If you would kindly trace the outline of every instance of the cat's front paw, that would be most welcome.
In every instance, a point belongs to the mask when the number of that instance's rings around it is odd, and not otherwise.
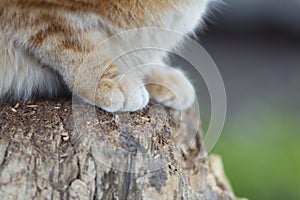
[[[110,112],[123,111],[136,111],[145,107],[149,100],[149,94],[141,80],[135,77],[127,75],[120,75],[114,78],[105,78],[101,80],[98,86],[96,96],[96,100],[95,98],[96,105],[105,110]]]
[[[189,81],[184,75],[181,71],[171,68],[167,67],[163,67],[151,72],[146,80],[147,84],[147,88],[150,94],[151,98],[157,102],[162,104],[168,107],[179,110],[188,108],[194,103],[195,99],[195,93],[193,87]]]

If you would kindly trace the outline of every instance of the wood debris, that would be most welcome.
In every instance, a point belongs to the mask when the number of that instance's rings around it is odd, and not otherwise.
[[[37,105],[26,105],[27,108],[37,108],[39,106]]]

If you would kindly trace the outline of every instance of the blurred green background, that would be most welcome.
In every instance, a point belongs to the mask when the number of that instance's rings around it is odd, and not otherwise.
[[[213,9],[208,16],[207,25],[204,29],[198,31],[196,37],[212,57],[219,69],[224,81],[228,100],[228,109],[226,123],[222,134],[212,153],[220,154],[223,158],[224,166],[235,192],[238,196],[256,200],[300,200],[300,194],[300,22],[300,2],[296,0],[280,2],[276,0],[271,1],[247,0],[240,1],[234,0],[226,0],[227,5],[219,6],[212,5]],[[203,83],[197,83],[196,87],[200,101],[200,106],[204,130],[206,131],[210,116],[210,102],[208,92]]]
[[[237,114],[227,121],[225,128],[222,135],[214,149],[213,152],[222,155],[226,172],[230,180],[235,191],[238,196],[248,197],[249,199],[296,200],[300,199],[300,156],[299,145],[300,137],[299,132],[300,128],[299,123],[299,116],[292,112],[288,112],[277,107],[252,105],[252,107],[246,108],[239,114]]]

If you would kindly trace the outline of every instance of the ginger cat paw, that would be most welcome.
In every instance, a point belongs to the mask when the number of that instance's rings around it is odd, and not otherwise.
[[[149,92],[152,99],[159,103],[177,110],[186,109],[190,107],[194,103],[195,99],[195,93],[192,85],[189,81],[183,74],[180,70],[173,69],[169,67],[166,67],[154,70],[146,77],[147,86],[146,86]]]
[[[149,101],[149,94],[145,87],[143,83],[140,79],[130,76],[124,75],[120,75],[116,77],[109,79],[106,78],[101,80],[98,86],[97,93],[95,101],[96,101],[96,105],[105,110],[110,112],[125,111],[129,111],[131,112],[136,111],[145,107]]]

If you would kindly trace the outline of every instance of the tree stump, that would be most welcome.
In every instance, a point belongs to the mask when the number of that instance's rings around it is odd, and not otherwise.
[[[190,128],[188,122],[192,109],[183,113],[154,105],[150,105],[142,111],[131,113],[108,113],[89,105],[79,104],[75,110],[71,100],[63,99],[58,101],[40,100],[15,105],[9,104],[1,105],[0,112],[0,193],[1,199],[114,199],[224,199],[232,200],[236,198],[223,172],[221,159],[217,156],[205,157],[205,150],[202,146],[201,130],[196,133],[192,144],[184,144],[189,136]],[[187,120],[180,123],[180,116]]]

